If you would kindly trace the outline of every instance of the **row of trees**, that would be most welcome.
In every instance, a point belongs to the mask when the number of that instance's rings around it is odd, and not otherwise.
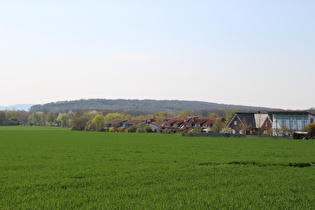
[[[72,115],[73,117],[73,113],[69,112],[70,113],[57,114],[59,113],[48,113],[46,114],[42,112],[32,112],[34,113],[23,111],[0,111],[0,126],[24,125],[46,126],[58,126],[67,127],[69,124],[69,120]]]
[[[23,124],[21,125],[27,124],[27,123],[29,119],[29,112],[23,111],[0,111],[0,126],[17,125]]]
[[[133,116],[129,114],[119,113],[109,113],[105,114],[101,112],[95,111],[88,111],[84,112],[82,111],[74,112],[70,111],[66,113],[56,113],[50,112],[46,113],[42,112],[11,111],[0,111],[0,126],[20,125],[43,126],[50,126],[69,127],[73,130],[105,131],[104,130],[106,123],[114,119],[125,119],[129,120],[134,119],[139,119],[150,118],[154,117],[156,121],[155,124],[159,125],[163,122],[165,118],[170,117],[168,113],[164,112],[159,112],[154,114]],[[222,110],[218,110],[218,112],[214,112],[210,113],[210,117],[225,117],[227,120],[232,117],[236,110],[226,110],[224,113]],[[136,131],[149,131],[148,126],[143,125],[139,124],[130,128],[129,131],[133,132]],[[178,117],[181,118],[187,117],[195,113],[185,110],[178,113]],[[218,131],[224,127],[221,121],[217,123],[215,123],[214,130]],[[226,115],[222,116],[222,112]],[[202,114],[198,116],[204,117]]]

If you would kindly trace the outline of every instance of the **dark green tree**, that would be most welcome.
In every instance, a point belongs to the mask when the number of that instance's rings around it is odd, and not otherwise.
[[[0,126],[7,125],[7,120],[5,112],[1,111],[0,112]]]
[[[77,130],[81,131],[85,130],[87,125],[90,120],[88,116],[86,115],[79,115],[77,116],[76,116],[72,119],[70,124],[71,126],[71,130]]]

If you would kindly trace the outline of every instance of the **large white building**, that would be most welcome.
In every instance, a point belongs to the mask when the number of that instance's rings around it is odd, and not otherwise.
[[[314,123],[315,121],[315,113],[314,113],[307,111],[270,111],[268,112],[271,117],[272,121],[272,128],[274,132],[274,135],[279,135],[281,129],[287,128],[286,129],[288,133],[286,134],[292,134],[292,132],[301,130],[310,123]]]

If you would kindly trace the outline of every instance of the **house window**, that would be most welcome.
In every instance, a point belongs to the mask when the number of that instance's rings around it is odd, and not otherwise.
[[[302,120],[302,128],[306,127],[307,123],[308,122],[304,120],[303,122]]]
[[[234,125],[237,125],[237,121],[234,121]]]
[[[298,130],[297,125],[297,121],[293,121],[293,129]]]
[[[286,126],[286,121],[284,120],[282,120],[282,126]]]
[[[236,133],[234,129],[232,130],[232,134],[235,134]]]
[[[310,121],[310,123],[314,123],[314,118],[311,118]]]
[[[239,134],[243,134],[242,129],[241,131],[240,129]]]

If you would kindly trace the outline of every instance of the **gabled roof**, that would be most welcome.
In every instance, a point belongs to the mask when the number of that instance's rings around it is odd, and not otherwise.
[[[176,124],[181,124],[185,121],[182,119],[178,119],[173,123]]]
[[[155,117],[149,117],[151,118],[146,118],[141,121],[145,122],[152,122],[156,121]]]
[[[210,119],[208,118],[200,118],[196,120],[195,123],[196,124],[202,124],[208,121]]]
[[[213,124],[214,121],[218,119],[214,117],[203,117],[205,118],[200,118],[196,120],[195,124],[200,124],[201,125],[206,124],[210,124],[208,125]]]
[[[262,126],[262,125],[265,121],[267,119],[271,120],[268,114],[264,114],[255,112],[236,112],[227,125],[228,126],[237,118],[240,120],[242,124],[246,124],[248,126],[252,128],[258,128]]]
[[[182,119],[173,119],[171,120],[170,120],[166,122],[162,123],[165,124],[180,124],[184,122],[184,120]]]
[[[172,124],[178,120],[179,119],[171,119],[167,121],[162,124]]]
[[[256,128],[261,128],[263,124],[266,120],[267,119],[269,119],[271,122],[271,120],[268,114],[254,114],[255,120],[255,124]]]
[[[129,120],[123,123],[126,125],[132,125],[136,124],[141,123],[142,120],[136,119],[132,119],[134,120]]]
[[[125,119],[115,119],[110,121],[106,124],[119,124],[124,122],[128,120]]]
[[[250,127],[256,127],[256,123],[254,113],[236,113],[238,117],[243,124],[247,124]]]
[[[188,116],[190,117],[187,117],[183,120],[187,123],[195,123],[199,118],[199,116]]]
[[[179,126],[184,123],[184,120],[182,119],[173,118],[169,120],[164,122],[160,125],[160,128],[170,128],[174,129],[173,125],[175,124]]]
[[[209,125],[214,123],[217,119],[221,119],[219,120],[224,121],[226,120],[223,118],[219,118],[211,117],[203,124],[209,124]]]
[[[166,117],[168,118],[164,118],[164,122],[168,121],[172,119],[177,119],[177,117]]]

